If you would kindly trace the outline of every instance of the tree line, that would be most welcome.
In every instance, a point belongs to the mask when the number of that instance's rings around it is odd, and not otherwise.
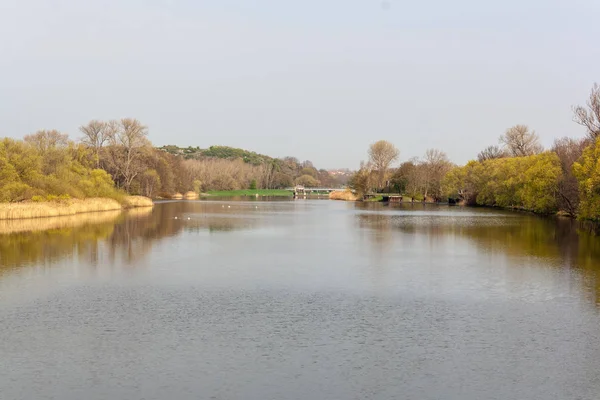
[[[456,199],[471,205],[495,206],[520,209],[547,214],[561,212],[584,219],[600,221],[600,85],[594,84],[585,105],[573,107],[574,121],[585,128],[586,136],[582,138],[563,137],[555,140],[550,149],[544,149],[537,134],[526,125],[516,125],[506,130],[495,145],[491,145],[480,152],[475,159],[460,167],[451,163],[445,153],[436,149],[428,149],[423,158],[413,158],[394,168],[390,167],[399,157],[399,150],[390,142],[380,141],[370,145],[369,158],[350,179],[350,186],[360,194],[371,192],[395,192],[405,194],[419,200],[439,201],[446,198]]]
[[[214,190],[264,189],[284,188],[299,184],[309,187],[319,185],[338,187],[345,183],[343,176],[335,176],[323,169],[318,169],[309,161],[300,161],[294,157],[274,158],[240,149],[223,146],[213,146],[207,149],[189,147],[184,149],[174,146],[153,147],[148,138],[148,128],[136,119],[126,118],[118,120],[102,121],[93,120],[79,128],[81,135],[79,139],[73,141],[67,134],[54,130],[42,130],[26,136],[21,140],[6,138],[0,140],[0,202],[15,202],[27,200],[46,200],[61,197],[83,198],[88,197],[106,197],[117,198],[126,193],[168,198],[177,193],[192,191],[199,193]]]

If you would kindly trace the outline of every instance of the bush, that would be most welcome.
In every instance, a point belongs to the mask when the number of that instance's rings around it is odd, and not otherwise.
[[[114,198],[121,197],[124,195],[115,188],[114,183],[111,177],[106,171],[99,169],[92,170],[87,178],[80,181],[78,185],[85,197],[97,197]]]
[[[19,182],[11,182],[0,187],[0,202],[15,202],[22,201],[27,199],[27,193],[31,188],[26,184]]]

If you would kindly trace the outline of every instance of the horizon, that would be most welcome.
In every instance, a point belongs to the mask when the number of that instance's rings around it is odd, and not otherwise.
[[[534,0],[525,4],[512,0],[499,4],[481,4],[473,0],[460,0],[450,5],[440,0],[425,4],[404,4],[397,1],[333,0],[324,4],[315,0],[285,4],[263,0],[251,6],[240,0],[202,2],[155,0],[148,2],[110,0],[101,4],[85,4],[74,1],[9,0],[0,18],[0,34],[14,39],[0,43],[3,95],[0,101],[0,136],[19,138],[41,129],[56,129],[79,139],[78,127],[92,119],[134,117],[149,127],[149,137],[155,147],[172,144],[182,147],[220,145],[245,149],[278,158],[289,156],[310,161],[322,169],[357,169],[360,161],[367,159],[367,146],[378,140],[388,140],[401,150],[399,163],[423,155],[428,148],[441,149],[455,164],[465,164],[512,126],[523,123],[538,133],[546,149],[560,136],[583,137],[585,130],[572,121],[572,105],[585,104],[594,81],[600,81],[595,66],[600,57],[593,43],[600,31],[593,17],[600,12],[600,4],[592,0],[579,0],[574,3]]]

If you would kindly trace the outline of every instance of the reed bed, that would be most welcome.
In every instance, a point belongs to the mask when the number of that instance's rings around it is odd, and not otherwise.
[[[342,191],[335,191],[330,193],[329,195],[329,199],[334,200],[353,201],[357,201],[359,197],[355,195],[352,191],[348,190],[344,190]]]
[[[13,219],[20,219],[64,216],[92,212],[118,210],[122,209],[121,204],[114,199],[102,198],[90,198],[82,200],[74,199],[56,202],[37,202],[15,203],[0,203],[0,220]]]
[[[187,191],[183,196],[184,199],[191,200],[198,199],[199,197],[197,193],[192,191]]]
[[[123,206],[124,208],[147,207],[153,207],[154,204],[150,198],[142,196],[126,196],[123,200]]]
[[[70,199],[66,200],[42,202],[4,203],[0,203],[0,220],[30,219],[36,218],[58,217],[86,213],[122,210],[124,208],[149,207],[153,206],[152,200],[146,197],[140,196],[126,196],[120,204],[116,199],[104,198]]]
[[[97,224],[111,222],[116,220],[123,212],[119,209],[110,211],[85,213],[80,215],[73,215],[54,217],[39,218],[19,219],[10,219],[0,220],[0,235],[28,232],[36,232],[57,229],[73,228],[89,224]]]
[[[170,199],[176,199],[178,200],[183,199],[183,195],[180,193],[176,193],[170,197],[172,198]]]

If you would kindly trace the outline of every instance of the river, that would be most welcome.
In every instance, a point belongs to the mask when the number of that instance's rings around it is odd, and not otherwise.
[[[276,201],[186,201],[157,203],[153,210],[105,213],[73,218],[0,222],[0,399],[96,400],[171,399],[413,399],[418,400],[597,399],[600,391],[600,240],[570,221],[502,211],[430,205],[383,205],[300,199]]]

